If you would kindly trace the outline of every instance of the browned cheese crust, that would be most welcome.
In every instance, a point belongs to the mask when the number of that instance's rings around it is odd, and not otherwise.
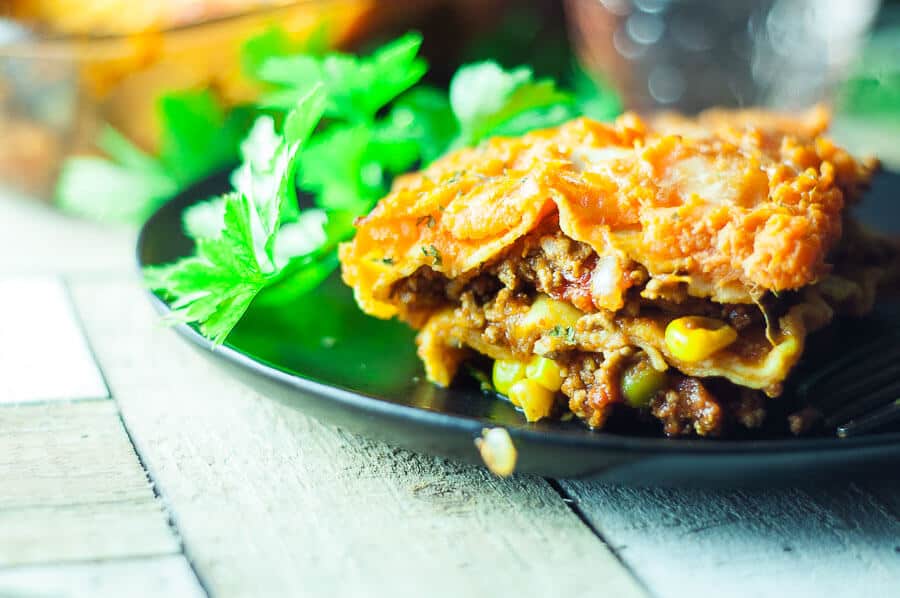
[[[783,382],[802,354],[807,334],[829,323],[836,312],[860,315],[870,310],[879,284],[898,273],[897,244],[869,236],[846,216],[845,203],[858,200],[876,164],[859,162],[821,135],[827,121],[820,111],[796,118],[757,112],[715,111],[690,120],[668,114],[647,124],[628,114],[611,126],[584,119],[515,139],[495,139],[476,149],[452,153],[419,173],[401,178],[370,215],[360,220],[356,239],[340,249],[343,274],[364,311],[379,317],[397,316],[420,330],[417,346],[430,380],[446,386],[472,350],[496,360],[526,361],[539,354],[558,365],[567,409],[593,427],[603,427],[614,410],[628,407],[622,388],[623,371],[640,365],[665,373],[664,382],[640,411],[659,420],[665,434],[724,435],[732,426],[759,427],[765,416],[765,396],[779,396]],[[709,356],[687,359],[665,340],[670,323],[689,316],[711,318],[736,332],[735,340]]]

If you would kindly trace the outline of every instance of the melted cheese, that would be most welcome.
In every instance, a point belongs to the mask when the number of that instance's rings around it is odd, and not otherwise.
[[[495,138],[476,148],[449,153],[423,171],[398,178],[393,189],[359,225],[356,239],[340,248],[344,280],[353,287],[362,309],[375,316],[390,317],[397,312],[390,295],[393,285],[425,265],[452,279],[477,271],[552,214],[558,213],[559,228],[571,238],[588,244],[600,255],[618,254],[643,265],[652,276],[687,275],[689,294],[723,302],[751,302],[766,290],[791,290],[814,283],[828,271],[825,257],[840,235],[844,198],[871,177],[871,165],[860,164],[825,138],[790,135],[791,126],[817,135],[820,130],[782,117],[755,129],[755,117],[740,129],[719,112],[712,126],[696,120],[694,136],[669,135],[662,124],[654,131],[634,115],[624,115],[611,126],[584,118],[518,138]]]

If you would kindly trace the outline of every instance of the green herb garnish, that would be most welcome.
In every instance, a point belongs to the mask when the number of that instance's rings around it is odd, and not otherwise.
[[[433,245],[426,246],[422,246],[421,249],[423,255],[433,258],[433,265],[438,266],[442,264],[442,257],[438,249]]]
[[[459,147],[475,144],[492,135],[518,135],[530,130],[558,124],[572,115],[565,108],[575,102],[572,96],[557,89],[552,80],[534,80],[531,69],[523,66],[507,72],[495,62],[487,61],[462,67],[454,76],[449,91],[451,107],[460,127],[460,133],[452,145]]]
[[[560,325],[555,325],[547,334],[552,337],[563,338],[567,341],[571,343],[575,341],[575,331],[573,327],[569,326],[564,327]]]
[[[311,82],[320,81],[325,85],[329,98],[326,110],[326,116],[354,122],[372,123],[377,112],[400,94],[416,84],[426,72],[428,66],[417,54],[422,42],[421,35],[409,34],[379,48],[369,57],[359,57],[337,53],[328,54],[321,58],[308,54],[272,58],[264,62],[256,73],[261,80],[277,85],[279,89],[270,93],[263,98],[262,103],[269,106],[284,108],[291,106]]]
[[[257,109],[260,114],[240,146],[241,165],[231,176],[233,191],[189,208],[184,215],[184,231],[196,242],[196,254],[168,265],[145,269],[146,283],[170,301],[176,320],[195,324],[213,343],[221,343],[253,302],[278,303],[292,300],[318,286],[337,266],[336,246],[353,235],[353,219],[367,213],[387,191],[393,176],[427,163],[451,149],[471,145],[497,134],[520,134],[532,129],[557,124],[578,113],[575,97],[558,89],[551,80],[535,80],[529,68],[505,70],[491,61],[462,67],[454,77],[448,93],[418,83],[427,67],[417,53],[422,40],[417,34],[406,35],[362,58],[338,53],[293,53],[287,39],[270,32],[245,47],[244,68],[270,87]],[[114,152],[119,165],[149,181],[158,176],[159,198],[198,174],[205,166],[190,162],[186,156],[204,152],[212,142],[207,135],[193,139],[175,135],[163,142],[164,155],[186,160],[175,169],[157,168],[160,162],[121,142]],[[182,116],[166,111],[170,122],[187,123],[191,114],[202,113],[202,102],[185,103]],[[435,267],[442,264],[441,252],[433,245],[420,247]],[[430,213],[416,222],[432,228],[437,222]],[[556,334],[574,341],[574,330],[566,327]],[[298,191],[306,192],[310,201],[298,202]],[[380,262],[393,266],[393,258],[383,257]]]
[[[298,215],[291,221],[291,214],[296,212],[294,177],[297,152],[319,120],[325,108],[325,94],[322,85],[315,85],[303,95],[289,114],[282,135],[275,135],[271,119],[261,116],[242,147],[243,163],[233,176],[234,192],[226,194],[187,218],[188,233],[194,235],[197,245],[195,255],[165,266],[146,268],[144,272],[147,285],[165,295],[171,302],[174,318],[180,321],[199,323],[201,332],[215,343],[221,343],[259,293],[295,265],[306,264],[315,259],[322,243],[307,244],[288,252],[279,251],[280,242],[293,227],[301,227],[303,240],[318,233],[328,240],[322,229],[323,221],[314,210]]]
[[[84,156],[71,157],[64,162],[55,191],[55,202],[66,211],[104,221],[141,222],[175,193],[236,159],[239,141],[245,130],[246,111],[233,111],[228,115],[210,91],[190,91],[165,94],[157,100],[156,110],[161,132],[159,156],[147,155],[109,125],[101,133],[97,144],[108,157]]]
[[[430,214],[424,215],[416,219],[416,226],[420,226],[424,223],[428,228],[432,228],[435,226],[436,222],[435,218]]]

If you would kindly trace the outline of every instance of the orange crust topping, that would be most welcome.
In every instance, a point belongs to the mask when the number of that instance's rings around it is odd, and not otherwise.
[[[374,316],[391,317],[396,311],[390,296],[392,285],[425,265],[452,279],[477,270],[554,213],[559,214],[559,227],[568,237],[588,244],[600,255],[614,255],[641,263],[653,277],[676,273],[697,282],[697,288],[713,300],[750,302],[764,292],[796,289],[814,283],[827,272],[826,255],[841,235],[842,209],[869,180],[875,163],[860,163],[820,134],[828,120],[818,111],[796,119],[757,112],[715,112],[692,119],[661,117],[650,124],[629,113],[609,125],[581,117],[554,129],[538,131],[518,138],[494,138],[476,148],[452,152],[420,172],[402,176],[369,215],[359,220],[356,238],[339,248],[344,280],[353,287],[360,306]]]

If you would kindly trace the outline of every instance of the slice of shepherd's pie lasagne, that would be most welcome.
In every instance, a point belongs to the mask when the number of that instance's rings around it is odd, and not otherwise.
[[[359,224],[355,240],[340,247],[343,276],[364,312],[382,318],[397,316],[419,330],[418,351],[430,381],[448,386],[462,361],[474,351],[494,359],[493,384],[533,421],[569,410],[593,428],[603,427],[613,409],[634,408],[658,418],[666,435],[720,435],[736,424],[756,428],[764,419],[766,398],[780,395],[783,382],[803,352],[806,335],[830,322],[835,313],[862,314],[871,309],[877,284],[897,271],[894,247],[869,237],[849,219],[847,207],[860,199],[877,163],[857,160],[824,136],[828,114],[818,109],[797,118],[755,111],[711,111],[692,119],[666,114],[647,121],[628,113],[609,125],[584,118],[518,138],[495,138],[476,148],[452,152],[421,171],[398,178],[389,194]]]

